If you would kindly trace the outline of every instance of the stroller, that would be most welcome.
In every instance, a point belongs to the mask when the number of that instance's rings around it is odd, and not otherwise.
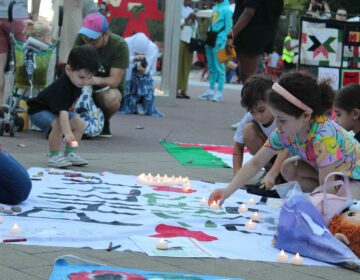
[[[12,12],[15,1],[11,1],[8,10],[8,17],[10,24],[10,30],[11,50],[9,54],[9,63],[10,69],[13,79],[13,87],[7,103],[8,107],[4,114],[4,119],[0,119],[0,136],[4,136],[4,132],[8,133],[11,137],[15,135],[15,130],[19,131],[23,130],[25,123],[25,119],[19,115],[26,114],[26,107],[20,106],[22,100],[26,100],[34,96],[34,90],[39,91],[47,87],[48,84],[53,81],[57,74],[56,69],[58,62],[58,52],[60,41],[58,41],[53,45],[47,45],[36,39],[31,37],[24,43],[16,40],[14,36],[13,23],[13,16]],[[63,14],[63,7],[59,6],[59,39],[61,30]]]

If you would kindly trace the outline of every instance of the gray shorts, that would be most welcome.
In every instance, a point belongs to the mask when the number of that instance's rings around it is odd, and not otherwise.
[[[48,135],[52,127],[52,124],[53,120],[59,118],[59,115],[53,113],[49,111],[44,110],[30,115],[30,119],[32,123],[36,125],[44,134]],[[74,112],[68,112],[69,116],[69,121],[73,119],[77,114]]]

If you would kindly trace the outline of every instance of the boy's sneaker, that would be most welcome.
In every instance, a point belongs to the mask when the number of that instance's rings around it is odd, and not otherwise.
[[[50,156],[49,154],[48,159],[48,165],[51,166],[61,168],[65,168],[73,165],[72,164],[63,154],[57,154]]]
[[[214,102],[223,102],[224,98],[223,100],[223,96],[222,92],[217,91],[216,93],[211,100]]]
[[[209,89],[205,91],[202,95],[198,96],[198,99],[203,100],[211,100],[214,96],[215,92],[214,94],[214,90]]]
[[[104,126],[102,131],[99,136],[101,137],[110,138],[112,137],[112,135],[110,131],[110,124],[109,120],[105,120],[104,122]]]
[[[70,154],[65,155],[66,159],[72,164],[70,165],[76,166],[80,166],[87,165],[88,163],[88,161],[82,158],[75,153],[74,152],[68,153]]]

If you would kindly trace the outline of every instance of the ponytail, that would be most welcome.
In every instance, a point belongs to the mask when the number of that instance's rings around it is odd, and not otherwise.
[[[316,115],[321,115],[325,113],[327,111],[332,109],[334,103],[335,95],[334,91],[330,85],[331,81],[330,79],[323,79],[318,82],[320,96],[321,100],[320,105],[318,111]]]

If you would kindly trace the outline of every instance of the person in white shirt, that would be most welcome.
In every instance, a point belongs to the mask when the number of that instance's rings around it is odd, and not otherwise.
[[[152,76],[156,71],[156,67],[159,50],[156,44],[151,41],[144,33],[137,33],[132,36],[124,39],[128,45],[130,58],[129,59],[130,63],[128,68],[126,71],[126,86],[125,95],[120,109],[120,113],[127,114],[144,114],[154,116],[163,116],[156,108],[154,102],[154,88]]]

